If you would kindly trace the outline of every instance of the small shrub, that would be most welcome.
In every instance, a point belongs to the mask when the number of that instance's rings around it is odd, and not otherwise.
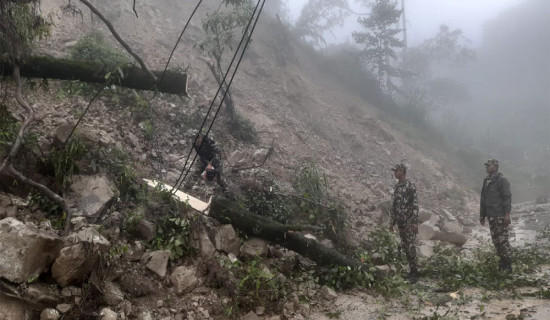
[[[128,58],[120,52],[109,45],[105,40],[103,36],[100,32],[93,32],[78,40],[76,44],[70,49],[70,56],[72,59],[88,61],[97,61],[101,62],[109,69],[118,66],[128,64]]]
[[[235,114],[230,121],[229,128],[230,134],[237,139],[245,143],[254,144],[258,143],[259,140],[257,132],[253,124],[250,120],[245,118],[239,114]]]
[[[264,306],[268,310],[274,310],[277,302],[284,299],[289,292],[287,287],[276,277],[259,264],[259,260],[253,260],[248,264],[241,267],[237,272],[240,280],[237,286],[237,291],[236,300],[238,308],[242,310],[249,310],[258,306]]]
[[[371,288],[374,278],[371,270],[353,268],[346,266],[338,266],[320,273],[319,280],[321,284],[329,286],[337,290],[342,290],[356,287]]]
[[[170,250],[172,259],[180,258],[195,251],[190,244],[190,239],[193,221],[186,217],[190,207],[186,204],[174,199],[169,190],[161,189],[156,189],[149,193],[148,204],[154,217],[156,217],[155,224],[157,228],[157,232],[156,236],[152,241],[152,247],[156,249]]]
[[[53,168],[57,190],[65,190],[71,182],[72,175],[79,172],[79,169],[77,165],[77,161],[83,158],[88,151],[87,147],[80,141],[74,138],[70,138],[62,149],[57,149],[52,152],[49,157],[49,162]]]
[[[139,210],[133,210],[126,213],[123,223],[123,229],[126,233],[131,235],[135,234],[137,226],[144,218],[143,213]]]

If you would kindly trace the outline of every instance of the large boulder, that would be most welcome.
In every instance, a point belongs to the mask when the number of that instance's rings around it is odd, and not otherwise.
[[[61,239],[56,235],[48,233],[38,229],[32,224],[26,225],[14,218],[6,218],[0,221],[0,262],[0,276],[12,282],[19,283],[25,283],[30,279],[38,276],[48,268],[58,255],[62,244]]]
[[[94,252],[90,246],[84,243],[79,243],[62,249],[58,258],[57,258],[52,266],[52,275],[56,282],[63,287],[75,283],[81,282],[93,269],[98,259],[98,255]]]
[[[89,217],[95,217],[103,215],[111,205],[114,199],[115,195],[110,186],[109,185],[107,178],[101,175],[97,175],[93,176],[74,176],[68,193],[65,198],[67,205],[74,210],[75,215],[81,215]]]

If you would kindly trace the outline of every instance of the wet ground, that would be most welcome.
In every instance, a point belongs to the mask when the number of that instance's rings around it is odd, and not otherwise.
[[[345,294],[339,293],[338,298],[321,306],[314,307],[314,311],[307,317],[298,316],[294,319],[308,319],[317,320],[334,319],[349,320],[372,319],[404,320],[419,319],[439,319],[443,320],[460,319],[489,319],[500,320],[519,319],[550,320],[550,299],[539,299],[537,293],[540,288],[516,288],[515,292],[506,291],[498,292],[475,288],[465,288],[455,292],[436,294],[428,298],[420,296],[430,294],[430,279],[423,279],[412,287],[419,287],[418,293],[391,299],[376,297],[363,292],[349,292]],[[550,237],[544,237],[544,233],[550,228],[550,204],[543,204],[537,205],[533,202],[514,205],[512,216],[512,225],[510,231],[510,239],[512,247],[519,248],[529,244],[543,245],[548,243]],[[477,225],[472,231],[470,240],[465,244],[466,249],[472,249],[478,246],[491,245],[488,226]],[[548,277],[550,273],[550,266],[543,266],[535,277]],[[434,307],[437,299],[444,300],[440,307]]]

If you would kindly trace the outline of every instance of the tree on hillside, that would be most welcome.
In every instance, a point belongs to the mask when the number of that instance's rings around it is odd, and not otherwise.
[[[445,71],[463,67],[475,61],[475,52],[468,47],[469,42],[460,29],[451,30],[447,25],[441,25],[438,34],[426,40],[418,46],[410,48],[401,67],[404,71],[402,84],[399,89],[400,96],[397,98],[408,108],[415,108],[421,117],[426,117],[428,111],[437,109],[441,110],[445,107],[451,107],[468,101],[470,97],[467,89],[463,84],[449,77]]]
[[[223,81],[225,69],[223,65],[223,59],[226,49],[233,50],[233,45],[236,39],[238,30],[245,35],[249,31],[244,28],[249,22],[254,11],[254,5],[249,0],[235,2],[229,9],[225,10],[221,8],[212,14],[208,14],[206,18],[202,21],[202,26],[206,33],[206,38],[196,44],[200,49],[214,59],[214,63],[203,58],[219,85],[222,86],[222,96],[228,91],[224,102],[228,111],[231,115],[235,114],[234,103],[231,96],[227,82]]]
[[[393,76],[399,75],[399,70],[392,64],[398,57],[397,49],[404,47],[403,41],[397,35],[402,31],[397,27],[401,14],[397,2],[393,0],[375,0],[370,3],[371,12],[368,17],[362,17],[358,18],[358,22],[365,30],[351,33],[355,42],[363,46],[362,54],[370,68],[377,76],[380,85],[386,92],[391,94],[394,88],[394,86],[391,80]]]
[[[322,48],[327,46],[324,36],[325,32],[329,31],[336,26],[340,25],[344,22],[344,18],[351,12],[347,0],[309,0],[302,9],[295,26],[295,31],[298,36],[307,41],[307,40],[312,41],[313,45],[318,48]]]

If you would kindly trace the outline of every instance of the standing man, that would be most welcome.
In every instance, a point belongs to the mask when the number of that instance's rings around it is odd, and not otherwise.
[[[487,176],[484,180],[480,200],[480,221],[481,225],[485,225],[486,217],[489,222],[490,232],[493,243],[496,249],[497,254],[500,258],[499,266],[500,270],[512,272],[511,259],[511,248],[509,242],[509,237],[508,226],[510,225],[511,199],[510,185],[507,179],[498,171],[499,163],[497,159],[490,159],[484,164],[486,170]]]
[[[395,177],[398,181],[395,186],[393,204],[391,212],[391,219],[390,230],[393,232],[395,225],[397,225],[402,247],[405,251],[410,271],[408,277],[410,283],[415,283],[419,274],[417,266],[417,256],[415,244],[416,236],[418,232],[418,211],[417,194],[415,185],[406,178],[407,167],[403,164],[398,164],[392,168]]]

